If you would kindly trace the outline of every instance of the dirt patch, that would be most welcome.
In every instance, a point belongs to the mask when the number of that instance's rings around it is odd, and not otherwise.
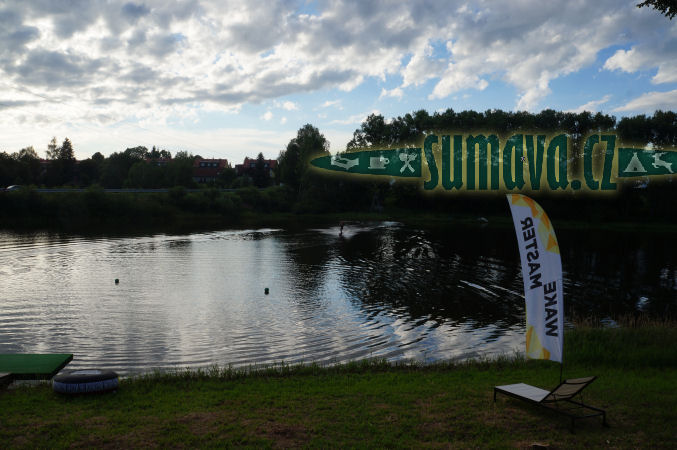
[[[556,445],[546,441],[531,440],[527,441],[520,441],[512,443],[511,445],[514,445],[515,448],[524,449],[543,449],[554,450],[560,448]]]
[[[261,425],[257,428],[257,432],[269,439],[273,441],[275,447],[281,448],[298,447],[303,445],[309,441],[309,433],[306,427],[300,424],[294,424],[274,422],[269,422]]]
[[[30,441],[24,436],[17,436],[12,440],[13,444],[13,447],[17,448],[22,447],[20,448],[25,448],[29,447]]]
[[[108,427],[110,422],[108,417],[102,416],[94,416],[85,419],[82,425],[86,428],[102,429]]]
[[[210,433],[216,433],[219,429],[219,425],[223,420],[223,413],[219,411],[212,411],[208,412],[195,412],[187,414],[176,419],[176,423],[187,425],[191,433],[197,436],[204,436]]]

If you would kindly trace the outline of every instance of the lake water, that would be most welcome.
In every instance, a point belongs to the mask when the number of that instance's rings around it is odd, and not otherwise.
[[[333,363],[376,356],[393,360],[412,359],[427,362],[519,351],[524,349],[524,308],[516,238],[513,229],[473,226],[426,230],[408,228],[396,223],[349,224],[340,238],[337,227],[296,230],[261,229],[202,232],[185,235],[101,236],[0,232],[0,353],[74,353],[74,360],[67,368],[109,368],[124,374],[171,368],[306,362]],[[595,232],[558,230],[564,270],[566,313],[602,317],[641,312],[659,317],[677,311],[677,237],[668,234]]]

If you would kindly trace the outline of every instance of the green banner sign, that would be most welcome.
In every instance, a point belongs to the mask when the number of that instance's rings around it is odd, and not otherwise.
[[[420,147],[374,150],[364,150],[319,156],[309,162],[318,169],[349,174],[378,175],[393,178],[419,179],[424,190],[443,189],[447,191],[528,190],[537,191],[543,189],[558,191],[587,189],[593,191],[610,191],[619,189],[617,181],[637,177],[653,177],[659,180],[671,177],[677,170],[677,152],[673,149],[635,148],[616,146],[617,136],[610,134],[593,134],[587,137],[582,150],[572,157],[570,136],[564,133],[552,136],[519,133],[501,141],[496,134],[462,135],[427,135]]]
[[[671,151],[664,151],[629,148],[618,148],[618,177],[632,177],[654,175],[662,175],[673,174],[677,168],[677,152]]]
[[[401,148],[395,149],[372,151],[363,151],[320,157],[312,160],[311,165],[326,170],[369,175],[387,175],[397,177],[421,178],[421,148]]]

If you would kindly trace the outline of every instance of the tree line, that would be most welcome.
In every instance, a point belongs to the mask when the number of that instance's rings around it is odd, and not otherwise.
[[[505,213],[504,197],[500,195],[460,195],[422,191],[418,183],[368,177],[343,177],[309,170],[310,157],[330,154],[329,142],[316,126],[306,124],[278,155],[274,181],[265,171],[263,154],[258,155],[255,166],[246,176],[236,177],[235,170],[229,167],[221,173],[214,187],[265,187],[273,183],[280,187],[269,192],[243,191],[242,204],[261,212],[282,211],[307,212],[367,211],[454,212],[488,215]],[[484,112],[468,111],[455,112],[452,108],[431,114],[423,109],[389,119],[373,113],[355,131],[345,151],[419,145],[430,133],[493,133],[504,136],[525,132],[544,134],[566,133],[570,138],[574,155],[580,155],[585,138],[592,133],[615,133],[621,143],[644,146],[650,144],[655,148],[677,148],[677,113],[670,111],[657,111],[652,115],[639,115],[619,119],[603,113],[544,111],[537,113],[490,110]],[[110,188],[133,187],[194,187],[193,162],[196,156],[182,150],[172,156],[168,151],[140,146],[113,153],[108,158],[99,153],[85,160],[75,162],[72,143],[66,138],[60,146],[54,138],[47,147],[48,165],[43,162],[31,146],[11,154],[0,152],[0,186],[13,184],[99,186]],[[629,183],[618,193],[605,196],[593,196],[586,192],[532,193],[554,216],[586,218],[592,220],[675,220],[677,212],[672,206],[677,193],[677,184],[669,178],[665,183]]]
[[[574,166],[579,163],[586,137],[593,133],[615,133],[621,143],[642,146],[651,145],[654,149],[677,148],[677,113],[670,111],[657,111],[652,115],[639,115],[618,119],[608,114],[587,112],[564,112],[547,109],[538,113],[491,110],[480,112],[469,110],[457,112],[450,108],[444,111],[431,113],[421,110],[390,119],[378,114],[369,115],[355,132],[345,151],[420,146],[427,135],[435,133],[494,134],[505,137],[520,133],[555,134],[566,133],[570,139]],[[328,154],[329,144],[319,130],[311,125],[305,125],[279,155],[279,181],[293,187],[297,208],[302,211],[365,210],[401,209],[411,211],[461,212],[473,214],[503,214],[506,201],[502,195],[481,196],[422,191],[417,183],[396,180],[355,177],[350,178],[318,173],[308,169],[308,161],[313,156]],[[672,206],[677,195],[677,184],[670,179],[662,183],[626,183],[622,190],[614,195],[593,197],[590,193],[569,191],[562,193],[537,192],[530,194],[546,203],[555,215],[590,220],[675,220],[677,213]]]
[[[202,156],[179,150],[174,156],[167,150],[154,147],[150,150],[144,146],[139,146],[112,153],[107,158],[99,152],[84,160],[76,161],[72,142],[66,137],[60,146],[54,137],[47,146],[45,159],[41,159],[34,147],[30,146],[13,153],[0,152],[0,187],[11,185],[29,185],[49,187],[85,187],[97,185],[107,188],[169,188],[177,186],[192,188],[199,186],[193,178],[193,166],[195,159]],[[265,167],[266,161],[260,152],[253,168],[246,168],[243,175],[238,177],[235,170],[230,164],[221,170],[217,178],[209,183],[211,187],[234,188],[251,186],[266,187],[274,183]]]
[[[139,146],[113,153],[106,157],[98,151],[88,159],[76,161],[73,145],[67,137],[60,146],[54,137],[47,146],[46,159],[41,159],[34,147],[30,146],[13,153],[0,152],[0,187],[11,184],[53,187],[60,186],[85,187],[96,184],[109,188],[136,187],[141,182],[152,185],[147,187],[183,186],[190,187],[192,182],[192,167],[194,156],[186,152],[179,152],[172,158],[171,152],[153,147],[150,151],[145,147]],[[161,167],[156,163],[164,159],[167,167]]]

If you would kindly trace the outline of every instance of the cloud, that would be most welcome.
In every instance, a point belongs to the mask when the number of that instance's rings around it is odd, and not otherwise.
[[[379,96],[379,99],[386,97],[392,97],[400,99],[402,98],[404,94],[403,90],[399,87],[397,87],[390,90],[385,90],[387,89],[383,88]]]
[[[381,91],[381,97],[402,98],[412,86],[425,86],[430,99],[445,99],[465,90],[484,90],[499,80],[513,88],[516,109],[536,109],[551,91],[552,81],[595,63],[600,50],[632,43],[632,48],[617,51],[605,64],[605,70],[657,70],[654,83],[677,82],[677,26],[660,15],[641,10],[629,3],[606,0],[594,2],[480,1],[475,3],[416,1],[384,4],[338,0],[316,4],[317,14],[298,14],[299,2],[252,2],[133,0],[74,0],[67,2],[36,0],[2,3],[0,11],[0,78],[10,86],[1,93],[12,100],[26,86],[37,95],[29,103],[13,105],[0,120],[5,126],[35,117],[48,124],[87,123],[93,118],[113,124],[142,117],[146,120],[193,119],[196,109],[233,112],[248,103],[270,104],[288,96],[337,89],[349,92],[369,81],[388,82],[391,89]],[[299,106],[290,99],[277,105],[288,112],[298,110]],[[341,100],[326,100],[320,107],[342,109]]]
[[[604,97],[598,100],[593,100],[586,103],[578,107],[573,109],[567,110],[567,112],[579,113],[584,111],[588,111],[595,112],[599,110],[597,107],[608,102],[612,95],[605,95]]]
[[[267,111],[261,116],[261,120],[262,119],[266,121],[270,121],[273,117],[273,113],[271,111]]]
[[[336,119],[331,121],[330,124],[346,125],[350,125],[361,124],[371,114],[377,115],[381,113],[377,110],[372,110],[371,112],[352,115],[345,119]]]
[[[84,56],[65,54],[60,52],[43,50],[38,50],[29,53],[23,62],[7,70],[8,73],[14,75],[15,80],[25,84],[46,88],[59,87],[87,86],[95,77],[98,71],[108,65],[104,59],[95,59]]]
[[[677,89],[665,92],[648,92],[622,106],[618,107],[613,110],[615,112],[625,112],[629,111],[639,113],[651,113],[657,110],[673,110],[677,102]]]
[[[328,100],[323,103],[319,106],[322,108],[332,107],[332,106],[337,108],[339,109],[343,109],[340,98],[339,100]]]
[[[431,57],[433,48],[427,40],[421,47],[415,50],[410,60],[401,72],[403,80],[402,87],[406,87],[412,85],[418,86],[431,78],[441,77],[445,69],[445,65],[442,59],[432,59]]]
[[[19,100],[4,100],[0,99],[0,110],[20,107],[28,105],[34,105],[40,102],[37,101]]]
[[[603,67],[605,70],[621,70],[627,72],[634,72],[644,67],[647,61],[646,58],[640,58],[635,48],[628,50],[619,50],[614,53],[614,55],[607,59]]]
[[[162,58],[171,53],[177,51],[180,44],[187,39],[185,37],[182,33],[173,33],[171,34],[159,34],[154,36],[150,39],[148,47],[147,46],[148,53],[158,58]]]
[[[612,56],[605,61],[603,68],[610,71],[619,70],[628,73],[634,73],[640,71],[647,71],[658,67],[657,73],[652,78],[652,83],[657,84],[677,82],[677,36],[672,36],[674,37],[663,42],[657,42],[647,43],[639,46],[635,46],[628,50],[619,49]]]
[[[146,6],[142,4],[135,4],[130,2],[123,5],[122,10],[122,15],[131,23],[136,23],[140,18],[145,16],[149,14],[150,10]]]
[[[5,58],[13,58],[20,57],[21,52],[25,51],[26,45],[34,41],[40,37],[40,30],[36,27],[22,24],[22,18],[19,11],[8,9],[0,9],[0,41],[2,44],[0,47],[0,61]]]
[[[488,85],[487,81],[472,73],[474,71],[467,70],[462,66],[450,64],[444,73],[441,80],[435,86],[431,94],[429,95],[429,99],[435,99],[444,98],[455,92],[466,89],[484,90]]]
[[[298,104],[295,103],[291,101],[286,101],[282,104],[282,108],[288,111],[298,110],[299,109]]]

